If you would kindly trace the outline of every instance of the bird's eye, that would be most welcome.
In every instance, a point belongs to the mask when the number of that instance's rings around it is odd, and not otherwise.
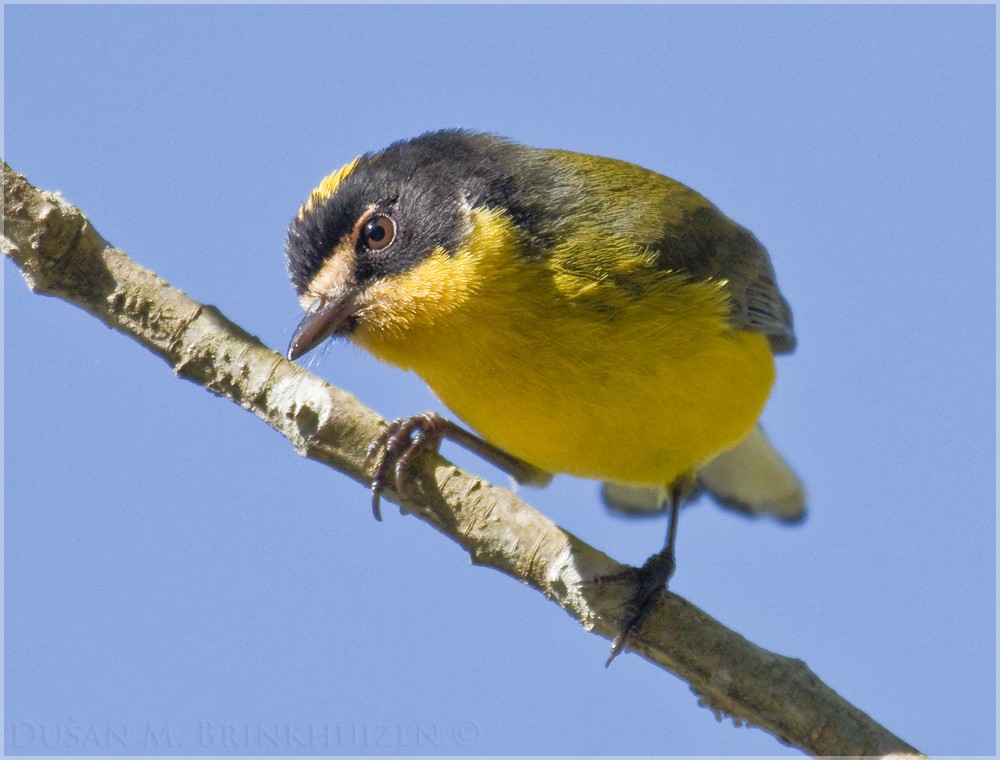
[[[393,242],[395,235],[395,224],[390,217],[383,215],[374,215],[363,226],[362,235],[364,243],[370,250],[380,250],[385,248]]]

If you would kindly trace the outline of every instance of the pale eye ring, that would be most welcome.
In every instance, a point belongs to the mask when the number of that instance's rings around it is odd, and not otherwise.
[[[395,224],[391,218],[383,214],[375,214],[364,223],[361,232],[361,238],[364,245],[369,249],[374,251],[385,249],[394,241],[396,232]]]

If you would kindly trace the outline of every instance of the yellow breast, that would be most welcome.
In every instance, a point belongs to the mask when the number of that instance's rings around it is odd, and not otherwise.
[[[353,339],[380,358],[417,373],[455,414],[491,443],[547,471],[633,484],[668,485],[742,439],[756,423],[774,382],[774,361],[765,336],[730,329],[723,282],[688,282],[683,275],[658,272],[647,254],[611,240],[592,251],[597,229],[559,246],[545,261],[529,263],[518,252],[517,230],[499,212],[473,211],[472,245],[454,256],[439,251],[411,272],[375,284]]]

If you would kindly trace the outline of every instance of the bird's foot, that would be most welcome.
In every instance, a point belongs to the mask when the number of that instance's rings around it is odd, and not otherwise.
[[[621,628],[613,640],[611,650],[605,664],[606,668],[626,648],[632,635],[637,632],[652,609],[659,592],[666,589],[667,585],[675,570],[675,561],[673,551],[665,549],[651,556],[641,567],[630,567],[623,571],[595,578],[592,582],[598,585],[620,582],[628,582],[634,585],[635,590],[628,603],[628,613]]]
[[[373,516],[381,522],[380,500],[382,492],[389,483],[390,473],[393,477],[394,490],[401,496],[405,493],[407,471],[411,464],[427,451],[437,450],[448,428],[448,422],[436,412],[427,412],[407,418],[401,418],[389,423],[379,436],[369,446],[364,464],[365,469],[372,472],[371,488]]]

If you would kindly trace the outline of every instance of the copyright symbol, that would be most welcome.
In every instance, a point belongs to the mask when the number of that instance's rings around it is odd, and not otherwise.
[[[462,746],[470,746],[478,740],[480,733],[478,726],[470,721],[463,721],[456,724],[453,729],[453,738],[456,744]]]

